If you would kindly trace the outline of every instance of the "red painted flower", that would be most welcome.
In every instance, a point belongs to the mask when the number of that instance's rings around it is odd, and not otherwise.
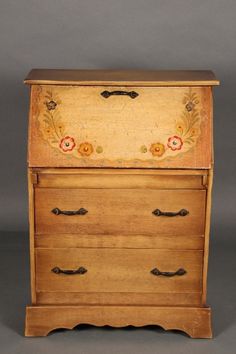
[[[172,150],[174,151],[176,150],[180,150],[182,148],[183,144],[183,142],[181,138],[175,135],[175,136],[170,137],[168,140],[167,146]]]
[[[65,152],[72,151],[74,148],[76,144],[75,143],[74,139],[72,137],[68,136],[67,136],[63,138],[60,143],[59,147]]]

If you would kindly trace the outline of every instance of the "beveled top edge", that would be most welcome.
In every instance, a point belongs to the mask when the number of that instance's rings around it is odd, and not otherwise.
[[[217,80],[213,72],[209,70],[85,70],[51,69],[32,69],[29,73],[23,83],[32,85],[36,84],[45,85],[65,85],[108,86],[124,85],[125,86],[212,86],[219,85],[219,80]]]

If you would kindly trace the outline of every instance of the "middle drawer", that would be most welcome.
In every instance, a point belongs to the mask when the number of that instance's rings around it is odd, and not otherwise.
[[[111,234],[128,235],[200,235],[204,235],[205,215],[205,204],[206,190],[189,190],[175,189],[167,190],[145,189],[65,189],[43,188],[35,188],[35,206],[36,204],[35,226],[37,234],[62,233],[71,233],[93,235]]]

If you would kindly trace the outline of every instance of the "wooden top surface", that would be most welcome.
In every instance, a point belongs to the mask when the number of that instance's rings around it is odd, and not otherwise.
[[[111,86],[116,85],[143,86],[210,86],[219,85],[219,82],[212,71],[204,70],[164,70],[160,71],[154,70],[78,70],[56,69],[32,69],[29,73],[24,81],[25,84],[56,85],[105,85]]]

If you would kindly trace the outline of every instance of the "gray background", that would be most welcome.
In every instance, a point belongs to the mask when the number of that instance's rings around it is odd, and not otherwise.
[[[84,353],[182,353],[232,353],[235,342],[235,269],[235,205],[236,127],[235,104],[236,52],[236,0],[230,0],[53,0],[0,0],[0,122],[1,126],[0,151],[0,202],[1,256],[0,344],[4,353],[56,353]],[[44,339],[27,339],[23,337],[24,307],[29,300],[26,167],[27,136],[28,90],[21,82],[32,67],[51,68],[64,68],[187,69],[212,69],[221,81],[221,86],[215,89],[214,135],[215,139],[215,173],[213,202],[212,233],[208,299],[213,308],[215,338],[211,340],[191,340],[183,334],[163,331],[154,327],[121,329],[99,328],[84,326],[74,331],[60,331]]]

